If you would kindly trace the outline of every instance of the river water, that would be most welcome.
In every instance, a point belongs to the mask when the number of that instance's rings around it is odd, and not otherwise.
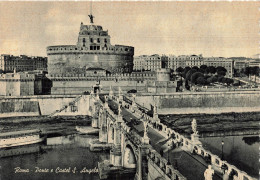
[[[250,175],[256,178],[258,178],[259,168],[260,168],[259,163],[259,149],[260,145],[259,138],[258,136],[228,136],[224,137],[212,137],[202,138],[200,139],[205,147],[205,148],[210,150],[212,153],[218,155],[221,159],[222,153],[222,144],[221,146],[222,139],[224,143],[223,148],[223,159],[230,163],[231,164],[235,165],[237,168],[246,172]]]
[[[35,179],[39,180],[54,179],[60,179],[64,180],[79,179],[95,180],[99,179],[98,172],[98,162],[101,162],[102,160],[109,159],[109,152],[91,152],[89,149],[89,141],[97,137],[93,136],[76,134],[72,135],[57,137],[47,138],[46,143],[42,144],[38,144],[26,146],[4,150],[6,152],[0,152],[7,154],[7,151],[12,151],[12,153],[1,158],[0,161],[1,168],[0,169],[0,179],[7,180],[24,180]],[[15,155],[11,156],[12,154],[16,154],[18,153],[22,155]]]
[[[1,156],[4,152],[5,156],[0,159],[0,180],[22,180],[35,179],[39,180],[54,179],[59,179],[66,180],[77,179],[95,180],[99,179],[98,172],[98,162],[109,159],[109,152],[91,152],[89,149],[89,141],[98,138],[97,136],[75,134],[73,135],[47,138],[47,141],[44,143],[18,147],[0,151]],[[228,136],[224,137],[209,137],[200,139],[204,147],[220,157],[222,153],[221,141],[224,141],[223,151],[225,160],[254,177],[258,178],[259,164],[259,150],[260,144],[258,136]]]

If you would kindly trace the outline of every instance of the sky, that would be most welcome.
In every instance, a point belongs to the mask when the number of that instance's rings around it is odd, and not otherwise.
[[[260,2],[183,2],[177,1],[173,2],[167,1],[161,2],[155,1],[147,2],[123,2],[116,1],[112,2],[93,2],[92,5],[95,25],[103,25],[103,29],[108,30],[112,44],[129,45],[135,47],[135,55],[167,54],[182,55],[201,54],[206,57],[212,56],[231,57],[238,56],[251,57],[259,52],[260,6]],[[59,1],[53,2],[30,2],[0,2],[0,54],[9,54],[18,55],[23,54],[33,56],[47,56],[46,51],[46,46],[59,45],[76,45],[78,35],[81,21],[85,24],[89,24],[90,2],[75,1],[73,2],[63,2]]]

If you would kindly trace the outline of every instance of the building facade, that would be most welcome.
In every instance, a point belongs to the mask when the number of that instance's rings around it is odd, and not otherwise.
[[[134,70],[139,70],[152,71],[156,71],[158,69],[162,68],[162,61],[163,63],[162,58],[164,56],[157,55],[159,54],[155,54],[153,55],[148,56],[146,55],[139,56],[134,58]]]
[[[216,67],[221,66],[226,68],[227,70],[227,76],[232,78],[234,66],[234,61],[231,59],[229,59],[221,57],[204,57],[200,54],[201,55],[182,55],[178,56],[170,55],[168,56],[164,55],[160,55],[162,56],[155,54],[157,55],[153,55],[149,56],[145,55],[139,56],[134,58],[134,70],[142,70],[140,69],[146,70],[155,71],[162,68],[167,68],[171,69],[175,71],[178,67],[182,67],[183,68],[189,66],[187,67],[192,67],[196,66],[199,67],[202,65],[212,66]]]
[[[250,61],[249,62],[249,67],[255,67],[256,66],[260,68],[260,59],[254,59]]]
[[[34,88],[35,76],[34,74],[22,73],[8,73],[4,74],[0,74],[0,86],[1,88],[0,95],[7,96],[17,96],[34,95]]]
[[[51,46],[47,47],[48,65],[48,74],[84,74],[87,68],[102,68],[112,73],[128,73],[132,72],[133,68],[133,63],[134,47],[121,45],[111,45],[110,40],[110,36],[107,31],[103,30],[102,26],[94,25],[92,15],[91,24],[89,25],[85,25],[81,23],[78,37],[78,41],[76,45],[71,45]]]
[[[236,69],[240,71],[243,69],[244,69],[249,66],[249,60],[244,59],[246,60],[238,60],[234,59],[234,69]]]
[[[226,75],[228,77],[233,77],[234,69],[234,61],[231,59],[229,59],[221,57],[207,57],[209,58],[204,58],[204,65],[217,67],[220,66],[224,67],[227,70]]]
[[[23,55],[17,56],[2,54],[0,57],[0,70],[4,71],[5,72],[12,72],[15,70],[16,72],[29,71],[38,70],[42,70],[47,71],[47,57],[30,57]]]

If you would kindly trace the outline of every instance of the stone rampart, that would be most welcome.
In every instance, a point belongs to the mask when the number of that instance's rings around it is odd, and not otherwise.
[[[176,93],[156,95],[143,95],[136,98],[137,103],[145,106],[148,108],[156,102],[158,109],[159,114],[172,114],[179,113],[183,114],[190,113],[207,113],[207,112],[211,113],[234,112],[240,112],[260,111],[260,91],[238,91],[234,92],[206,92]],[[142,102],[146,102],[145,104]]]
[[[1,101],[0,104],[0,117],[9,117],[14,115],[17,116],[22,116],[25,114],[29,115],[30,116],[35,116],[40,115],[39,108],[39,103],[36,101],[30,101],[26,100],[22,101],[11,100],[9,101]]]
[[[12,97],[0,98],[0,118],[8,117],[23,116],[30,116],[47,115],[51,115],[51,114],[68,116],[75,115],[89,115],[88,109],[89,109],[89,95],[84,95],[76,102],[73,101],[78,97],[74,95],[68,96],[62,96],[53,95],[49,96],[32,96]]]

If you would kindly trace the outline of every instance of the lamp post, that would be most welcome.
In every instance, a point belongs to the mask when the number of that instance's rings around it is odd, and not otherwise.
[[[222,151],[221,160],[223,160],[223,149],[224,143],[223,139],[221,143],[222,147]]]
[[[170,164],[169,159],[169,153],[171,145],[169,141],[168,142],[168,151],[167,162],[168,166]]]

